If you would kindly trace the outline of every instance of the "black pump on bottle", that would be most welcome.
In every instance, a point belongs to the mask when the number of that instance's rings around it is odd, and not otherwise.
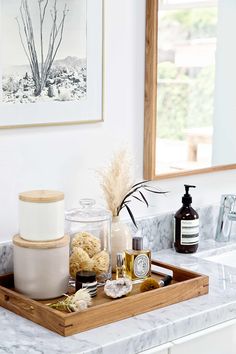
[[[192,197],[189,193],[189,189],[192,188],[196,188],[196,186],[192,185],[188,185],[186,184],[184,185],[185,189],[185,193],[182,198],[182,203],[185,205],[190,205],[192,202]]]

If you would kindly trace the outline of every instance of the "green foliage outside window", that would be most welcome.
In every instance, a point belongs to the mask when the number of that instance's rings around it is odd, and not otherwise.
[[[160,63],[158,68],[159,72],[159,76],[157,114],[158,118],[157,129],[158,137],[161,138],[174,139],[181,140],[185,138],[185,129],[196,127],[206,127],[212,125],[213,107],[214,77],[214,67],[208,67],[202,68],[194,78],[190,78],[187,74],[179,74],[173,63]],[[169,74],[168,80],[166,76],[166,72],[170,73]]]
[[[214,66],[194,68],[188,67],[184,68],[176,67],[173,62],[163,61],[158,64],[158,92],[157,113],[158,117],[157,124],[157,134],[159,138],[184,140],[186,135],[185,131],[187,128],[212,126],[214,90]],[[214,38],[216,33],[217,12],[215,8],[207,8],[203,9],[185,10],[172,11],[168,12],[162,17],[159,31],[167,29],[162,39],[170,44],[176,42],[176,38],[180,38],[187,43],[189,39]]]

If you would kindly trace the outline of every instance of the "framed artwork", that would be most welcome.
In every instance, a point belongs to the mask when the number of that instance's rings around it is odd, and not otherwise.
[[[1,46],[0,57],[0,128],[70,124],[102,121],[103,115],[103,0],[0,0],[0,42]]]

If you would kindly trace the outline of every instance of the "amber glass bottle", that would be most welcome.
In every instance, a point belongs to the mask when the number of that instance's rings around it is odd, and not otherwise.
[[[193,253],[197,251],[199,240],[199,217],[196,211],[191,207],[192,199],[191,195],[189,193],[189,188],[195,188],[195,186],[189,185],[184,185],[186,191],[182,199],[183,206],[177,211],[175,215],[174,238],[174,246],[176,251],[180,253]]]

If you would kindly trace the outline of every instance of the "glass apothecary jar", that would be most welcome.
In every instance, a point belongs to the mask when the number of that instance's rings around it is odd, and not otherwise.
[[[97,281],[101,284],[105,283],[106,280],[111,278],[111,223],[112,217],[111,213],[107,210],[97,206],[95,200],[91,199],[80,199],[80,208],[73,209],[66,212],[66,232],[70,235],[71,239],[70,273],[73,278],[75,278],[76,272],[82,270],[95,271],[97,276]]]

